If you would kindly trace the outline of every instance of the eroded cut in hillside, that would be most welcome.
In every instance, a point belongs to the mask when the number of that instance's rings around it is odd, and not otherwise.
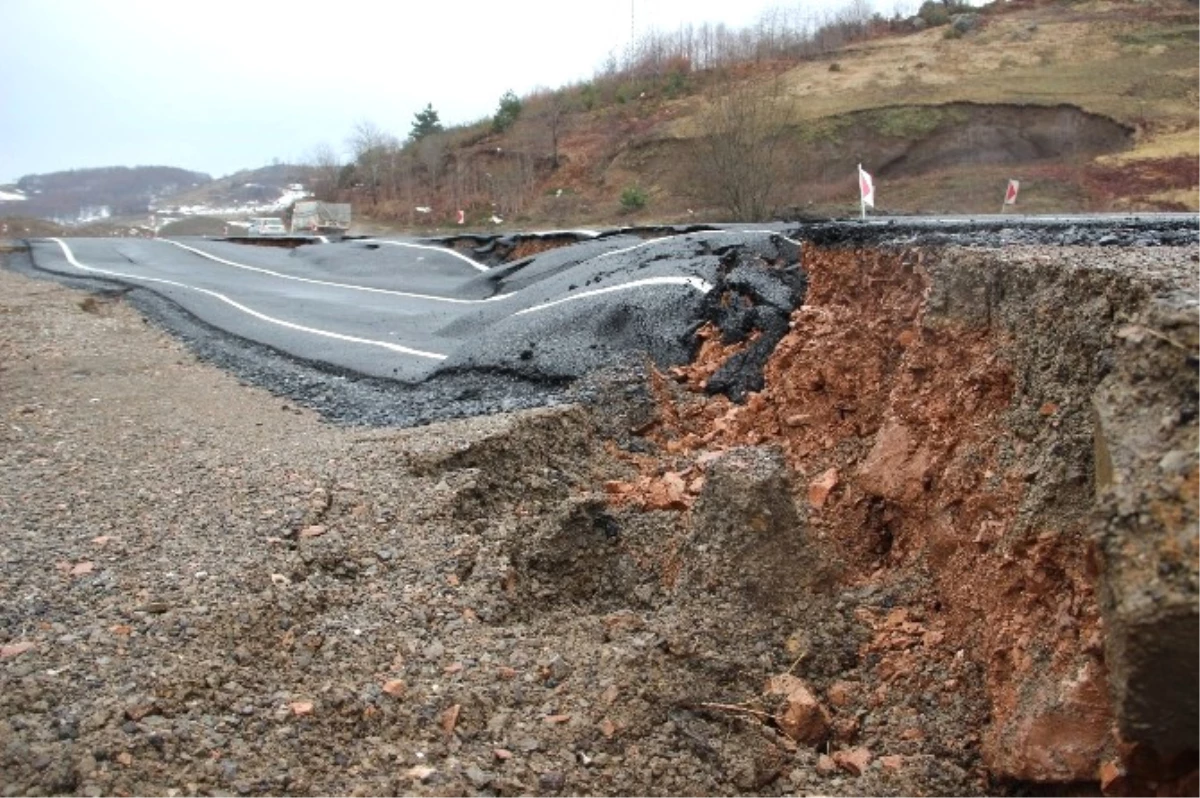
[[[803,255],[809,293],[765,367],[765,387],[740,404],[705,395],[709,379],[745,345],[722,346],[713,328],[702,329],[697,360],[657,379],[658,421],[645,431],[654,453],[631,456],[642,476],[607,485],[612,505],[697,514],[713,466],[748,446],[780,451],[796,481],[801,532],[815,567],[782,552],[767,555],[796,563],[799,582],[816,567],[838,584],[890,599],[853,610],[867,636],[859,648],[851,704],[863,712],[895,718],[898,706],[912,711],[912,727],[878,730],[872,746],[901,746],[924,737],[919,721],[937,714],[991,780],[1101,783],[1109,793],[1195,783],[1195,751],[1177,739],[1195,726],[1195,661],[1196,539],[1195,306],[1168,312],[1162,297],[1191,265],[1178,252],[1108,254],[1099,269],[1097,249],[1032,249],[1022,252],[808,247]],[[1109,542],[1107,556],[1097,549],[1097,529],[1111,522],[1096,510],[1095,441],[1131,438],[1126,419],[1098,429],[1095,414],[1123,418],[1129,407],[1157,402],[1165,411],[1151,452],[1179,465],[1169,478],[1131,468],[1118,481],[1155,484],[1153,538],[1172,554],[1162,573],[1183,573],[1164,587],[1144,571],[1122,578],[1120,546]],[[1148,659],[1190,672],[1191,708],[1151,721],[1114,706],[1109,695],[1136,692]],[[1131,577],[1177,611],[1130,620],[1115,595],[1122,595]],[[1193,641],[1160,642],[1150,657],[1113,656],[1122,646],[1148,646],[1156,631],[1189,629]],[[1145,346],[1155,334],[1156,368],[1121,366],[1146,360]],[[1145,699],[1162,708],[1190,700],[1178,692]],[[1131,368],[1139,374],[1141,396],[1119,389]],[[1156,330],[1175,325],[1180,331],[1140,333],[1137,348],[1128,346],[1129,328]],[[1127,516],[1140,500],[1125,495],[1117,501]],[[840,691],[814,680],[830,702]]]

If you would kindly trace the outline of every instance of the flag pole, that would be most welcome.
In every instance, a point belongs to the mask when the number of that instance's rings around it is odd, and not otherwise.
[[[861,162],[858,165],[858,180],[860,191],[860,221],[865,221],[865,196],[863,195],[862,184],[862,171]]]

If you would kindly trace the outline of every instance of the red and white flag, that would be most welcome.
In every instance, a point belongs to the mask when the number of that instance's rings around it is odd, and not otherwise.
[[[1019,181],[1014,179],[1009,179],[1005,194],[1004,203],[1006,205],[1016,205],[1019,189]]]
[[[457,224],[462,225],[465,223],[465,215],[464,210],[460,209],[457,212]]]
[[[862,205],[874,208],[874,187],[873,180],[870,174],[863,170],[860,163],[858,167],[860,193]]]

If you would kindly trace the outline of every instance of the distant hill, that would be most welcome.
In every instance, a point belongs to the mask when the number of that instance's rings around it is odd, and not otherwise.
[[[153,205],[156,209],[167,212],[181,208],[194,208],[201,205],[221,216],[240,206],[269,204],[283,198],[292,186],[308,184],[313,168],[302,165],[277,163],[259,168],[244,170],[182,190],[161,198]]]
[[[207,174],[166,166],[145,166],[131,167],[115,166],[28,175],[19,179],[15,187],[27,197],[23,202],[0,203],[0,215],[9,216],[37,217],[70,223],[91,221],[105,218],[146,214],[150,205],[159,198],[211,182],[212,178]]]
[[[173,218],[198,215],[225,218],[237,218],[256,213],[281,213],[305,192],[301,188],[311,175],[312,169],[303,165],[274,164],[255,169],[247,169],[215,180],[207,174],[170,167],[115,167],[73,170],[22,177],[15,185],[0,187],[0,217],[41,218],[69,226],[116,224],[118,229],[131,224],[147,224],[149,215],[154,214],[160,223],[169,223]],[[215,226],[218,231],[224,226],[218,221]]]

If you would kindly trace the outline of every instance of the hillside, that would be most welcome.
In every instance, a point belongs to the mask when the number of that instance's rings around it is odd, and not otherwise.
[[[154,205],[157,210],[169,212],[184,208],[224,209],[233,212],[242,205],[255,207],[277,202],[287,194],[289,186],[308,183],[313,169],[303,165],[277,163],[265,167],[243,170],[162,198]]]
[[[145,215],[149,206],[157,199],[211,181],[210,175],[167,166],[145,166],[131,167],[115,166],[27,175],[18,180],[15,187],[26,197],[23,201],[0,202],[0,216],[34,217],[69,222],[87,222],[123,216]]]
[[[494,213],[515,225],[758,218],[857,214],[856,165],[861,162],[876,178],[879,213],[998,212],[1008,178],[1022,181],[1018,210],[1035,213],[1135,210],[1196,210],[1200,151],[1197,145],[1198,82],[1197,5],[1179,0],[1052,2],[1015,1],[953,15],[928,2],[918,19],[857,21],[849,45],[805,47],[755,53],[708,68],[691,32],[653,38],[633,56],[587,83],[523,98],[516,121],[499,133],[490,119],[407,143],[384,159],[378,149],[362,148],[354,164],[317,182],[320,194],[355,203],[357,217],[419,227],[450,226],[459,207],[466,211],[468,225],[486,225]]]

